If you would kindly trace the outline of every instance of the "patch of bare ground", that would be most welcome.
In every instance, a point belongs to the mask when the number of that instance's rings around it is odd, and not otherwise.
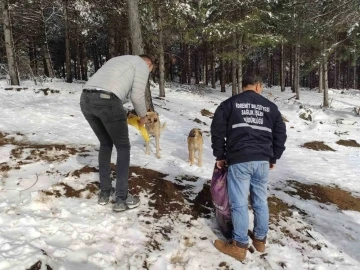
[[[89,199],[93,197],[94,195],[98,193],[99,187],[99,183],[97,182],[92,182],[87,184],[85,188],[77,190],[65,183],[59,183],[51,187],[51,189],[47,190],[42,190],[41,192],[46,195],[49,196],[54,196],[57,198],[61,197],[74,198],[83,198],[83,196],[86,191],[86,198]]]
[[[184,185],[172,182],[164,179],[167,175],[161,173],[153,170],[137,167],[130,167],[130,175],[138,175],[135,177],[131,177],[131,180],[129,181],[130,191],[137,194],[143,191],[149,194],[149,207],[155,210],[153,217],[157,219],[170,214],[190,214],[195,220],[199,217],[207,217],[210,215],[212,206],[210,189],[210,185],[204,185],[203,190],[196,195],[195,199],[190,199],[190,195],[194,195],[192,192],[193,186],[186,184]],[[186,176],[181,176],[180,180],[188,182],[194,181],[193,177],[186,178]]]
[[[71,175],[79,178],[81,174],[86,174],[95,172],[95,173],[99,171],[97,168],[88,166],[84,166],[84,167],[78,170],[76,170],[67,174],[66,177],[70,176]]]
[[[42,267],[42,263],[40,260],[38,261],[34,264],[25,270],[40,270],[42,269],[51,270],[54,268],[51,268],[47,263],[43,269]]]
[[[7,172],[11,170],[11,168],[5,161],[4,163],[0,163],[0,172]]]
[[[360,146],[359,142],[358,144],[356,140],[340,140],[336,142],[339,146],[340,145],[348,147],[360,147]]]
[[[312,248],[318,250],[322,247],[318,245],[311,244],[310,241],[312,237],[309,233],[311,227],[301,222],[295,223],[291,229],[291,230],[280,221],[285,221],[286,225],[287,220],[292,217],[292,213],[294,208],[298,211],[303,215],[307,214],[301,210],[289,205],[278,198],[274,196],[268,198],[269,211],[270,217],[270,229],[275,230],[280,230],[285,237],[290,238],[299,243],[305,243]],[[283,246],[287,244],[281,238],[273,240],[273,243],[277,243]]]
[[[323,186],[318,184],[305,184],[292,180],[288,181],[290,185],[296,189],[296,192],[291,191],[287,191],[288,194],[293,195],[299,195],[302,199],[307,200],[315,200],[321,203],[327,204],[330,203],[335,204],[339,209],[344,210],[349,210],[356,211],[360,212],[360,198],[353,196],[350,192],[343,190],[338,187]]]
[[[311,141],[313,142],[308,142],[302,145],[303,148],[305,148],[317,151],[336,151],[330,147],[323,142],[321,141]]]
[[[13,144],[15,140],[15,139],[11,137],[9,139],[8,135],[10,134],[0,132],[0,147],[5,145],[8,144]]]
[[[193,121],[199,124],[203,124],[203,125],[207,126],[207,124],[199,119],[198,118],[194,118],[196,119],[193,119]]]
[[[208,118],[212,119],[214,115],[215,114],[206,109],[202,109],[201,111],[201,115],[206,117],[210,117]]]
[[[279,221],[291,216],[292,211],[291,213],[290,207],[289,205],[285,203],[281,200],[274,196],[270,197],[268,197],[268,202],[270,219],[272,222],[277,224]]]
[[[67,147],[66,145],[52,144],[47,145],[29,144],[23,144],[12,150],[10,156],[13,159],[21,159],[29,162],[27,163],[32,163],[40,161],[45,161],[49,163],[62,161],[68,159],[71,155],[75,155],[76,153],[85,152],[85,148],[83,147],[78,149],[71,147]]]

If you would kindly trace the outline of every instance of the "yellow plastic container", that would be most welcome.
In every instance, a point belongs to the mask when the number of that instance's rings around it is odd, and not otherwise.
[[[135,127],[140,133],[146,142],[150,141],[150,139],[147,131],[144,125],[139,125],[139,122],[140,118],[136,116],[132,116],[134,117],[129,117],[127,120],[128,124],[129,124]]]

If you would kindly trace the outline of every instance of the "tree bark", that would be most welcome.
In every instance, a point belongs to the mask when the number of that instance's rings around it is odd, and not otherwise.
[[[291,88],[292,92],[294,92],[294,82],[293,77],[294,61],[293,46],[291,46],[290,49],[290,72],[289,77],[290,75],[289,81],[289,85]]]
[[[188,44],[186,44],[186,61],[187,73],[186,71],[187,75],[187,82],[190,86],[191,83],[192,75],[191,63],[191,60],[190,45]]]
[[[328,88],[328,61],[326,56],[324,56],[323,61],[323,76],[324,94],[324,99],[323,103],[324,107],[329,107],[329,103]]]
[[[127,0],[128,8],[128,14],[130,29],[131,40],[132,46],[132,54],[135,55],[139,55],[144,53],[143,41],[142,40],[141,28],[139,12],[138,8],[139,2],[139,0]]]
[[[48,36],[47,32],[46,21],[44,14],[44,10],[41,1],[41,12],[43,33],[44,37],[42,48],[45,60],[45,63],[48,71],[48,75],[50,78],[54,78],[55,77],[53,65],[51,59],[50,51],[48,45],[48,40],[47,36]]]
[[[112,21],[109,27],[109,58],[112,58],[116,56],[116,52],[115,35],[115,30]]]
[[[238,93],[241,93],[242,91],[242,82],[243,76],[242,78],[243,72],[242,55],[242,50],[243,36],[241,33],[240,36],[238,40],[237,49],[237,69],[238,69],[237,73],[238,79],[237,77],[238,85]]]
[[[12,28],[9,9],[8,1],[6,0],[2,0],[1,3],[2,8],[3,12],[3,23],[4,37],[6,53],[7,59],[11,85],[20,85],[20,81],[19,79],[16,61],[14,44],[13,39],[12,32]]]
[[[66,81],[67,83],[71,83],[73,82],[71,65],[71,61],[70,44],[69,28],[68,11],[68,0],[63,0],[64,17],[65,35],[65,45],[66,65]]]
[[[215,54],[215,47],[213,43],[212,47],[212,51],[211,64],[211,80],[212,88],[215,89],[216,89],[216,74],[215,59],[216,61]]]
[[[225,59],[224,61],[223,57],[221,57],[221,64],[220,62],[221,70],[220,82],[221,84],[221,92],[226,92],[225,83]]]
[[[195,58],[194,68],[195,74],[195,84],[198,85],[199,85],[200,81],[199,63],[199,51],[197,50],[195,50],[194,58]]]
[[[299,85],[300,81],[299,82],[300,76],[300,45],[298,44],[296,44],[295,49],[295,58],[294,75],[294,88],[296,95],[296,99],[299,100],[300,98],[300,89]]]
[[[209,84],[208,67],[208,55],[207,57],[208,46],[206,42],[204,42],[203,49],[203,80],[204,84],[207,85]]]
[[[233,51],[234,55],[231,61],[231,72],[232,90],[232,96],[238,94],[237,89],[237,37],[235,34],[233,37]]]
[[[163,32],[162,13],[161,6],[159,3],[157,6],[158,24],[158,28],[159,42],[158,46],[159,54],[159,73],[160,71],[159,78],[159,96],[161,97],[165,97],[165,68],[164,55],[163,36]]]
[[[128,16],[130,29],[132,48],[132,54],[135,55],[139,55],[144,53],[144,49],[142,39],[140,19],[138,6],[139,4],[139,0],[127,0],[128,10]],[[155,111],[154,106],[152,100],[149,82],[148,82],[145,90],[145,94],[146,104],[147,110]]]
[[[281,92],[284,92],[285,90],[285,67],[284,50],[284,45],[282,41],[281,45],[280,60],[280,80],[281,88]]]
[[[323,70],[323,61],[322,57],[320,62],[319,69],[319,88],[318,92],[321,93],[322,93],[324,88],[323,81],[324,81],[323,78],[324,73]]]

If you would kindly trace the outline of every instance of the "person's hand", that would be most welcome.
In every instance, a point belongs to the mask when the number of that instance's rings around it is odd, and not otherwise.
[[[224,168],[226,164],[226,160],[218,160],[220,161],[216,161],[216,164],[217,168],[222,169]]]
[[[147,123],[148,121],[148,120],[147,116],[143,116],[145,117],[141,117],[138,121],[139,125],[143,125]]]
[[[276,164],[269,163],[271,164],[268,166],[270,166],[270,170],[273,170],[274,169]]]

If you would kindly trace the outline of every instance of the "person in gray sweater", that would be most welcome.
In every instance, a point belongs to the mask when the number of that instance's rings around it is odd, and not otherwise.
[[[147,123],[146,112],[145,90],[148,81],[148,77],[153,68],[153,61],[151,56],[147,55],[125,55],[112,58],[103,65],[87,82],[84,86],[80,101],[81,110],[85,118],[88,122],[100,142],[100,147],[98,159],[99,165],[100,189],[98,200],[99,205],[106,205],[109,201],[112,194],[112,186],[110,176],[111,155],[114,144],[117,150],[116,179],[116,198],[113,210],[118,212],[137,207],[140,203],[139,199],[131,195],[128,191],[128,175],[130,160],[130,146],[127,122],[127,113],[123,107],[123,103],[130,98],[133,104],[135,110],[140,118],[139,123],[143,124]]]

